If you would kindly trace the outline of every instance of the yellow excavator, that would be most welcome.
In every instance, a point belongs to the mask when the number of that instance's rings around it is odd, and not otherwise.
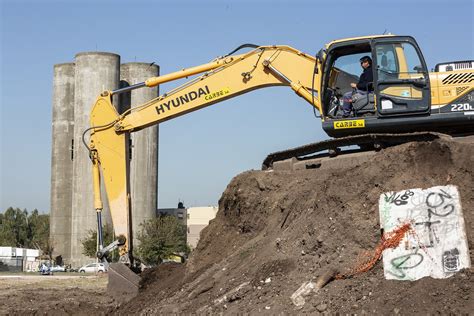
[[[84,132],[83,141],[89,151],[93,166],[94,207],[97,212],[100,250],[97,255],[102,260],[112,249],[119,248],[120,262],[110,266],[108,290],[117,294],[137,294],[139,278],[133,271],[131,216],[129,182],[129,135],[134,132],[256,89],[272,86],[287,86],[311,105],[324,130],[333,139],[271,154],[263,161],[263,169],[270,168],[274,162],[293,157],[298,157],[322,151],[334,154],[340,147],[357,145],[362,149],[373,148],[433,137],[433,132],[455,135],[474,134],[474,61],[442,63],[435,67],[444,71],[429,72],[421,51],[414,38],[408,36],[377,35],[331,41],[313,57],[288,46],[261,46],[245,44],[228,54],[205,64],[149,79],[143,82],[113,91],[103,91],[97,99],[90,116],[91,127]],[[153,86],[198,74],[195,78],[153,100],[119,114],[112,102],[112,97],[135,89]],[[371,57],[373,77],[371,92],[353,102],[349,117],[342,112],[343,95],[351,91],[351,82],[357,82],[361,70],[358,59],[367,55]],[[101,176],[105,187],[117,240],[104,247],[102,243],[101,211],[103,207],[100,188]],[[236,54],[238,50],[251,48],[246,53]],[[86,143],[84,136],[90,131],[90,141]]]

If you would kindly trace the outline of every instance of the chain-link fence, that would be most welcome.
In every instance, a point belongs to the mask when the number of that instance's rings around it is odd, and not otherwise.
[[[0,257],[0,271],[19,272],[23,271],[23,259],[21,258],[4,258]]]

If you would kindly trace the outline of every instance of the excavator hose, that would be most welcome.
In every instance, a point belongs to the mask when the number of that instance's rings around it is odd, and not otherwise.
[[[247,44],[243,44],[238,47],[229,53],[223,56],[225,57],[229,56],[240,50],[244,48],[257,48],[261,46],[257,45],[248,43]]]

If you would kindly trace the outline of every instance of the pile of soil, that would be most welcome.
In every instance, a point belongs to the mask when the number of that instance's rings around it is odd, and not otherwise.
[[[385,192],[452,184],[458,187],[463,209],[469,247],[473,250],[474,238],[472,227],[474,222],[474,141],[471,137],[459,140],[441,139],[430,142],[410,143],[382,150],[371,156],[364,162],[357,162],[338,169],[313,169],[298,171],[249,171],[236,176],[227,187],[220,200],[218,215],[203,232],[197,248],[186,265],[163,265],[147,273],[146,283],[140,295],[120,308],[120,313],[264,313],[270,314],[283,313],[416,313],[431,314],[436,312],[460,314],[468,314],[474,310],[474,304],[471,296],[473,281],[472,269],[462,271],[447,279],[424,278],[414,282],[388,280],[384,279],[382,262],[378,262],[372,270],[348,279],[333,281],[317,293],[309,294],[303,307],[298,310],[289,298],[304,282],[316,279],[329,268],[335,268],[342,272],[354,267],[361,253],[375,248],[381,237],[378,208],[379,196]],[[471,250],[471,263],[474,258]]]

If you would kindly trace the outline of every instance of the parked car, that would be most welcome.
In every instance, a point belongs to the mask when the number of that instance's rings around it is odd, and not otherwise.
[[[81,273],[102,273],[107,272],[107,268],[105,264],[103,263],[91,263],[81,267],[78,271]]]
[[[52,266],[50,269],[51,272],[66,272],[66,268],[63,266]]]

